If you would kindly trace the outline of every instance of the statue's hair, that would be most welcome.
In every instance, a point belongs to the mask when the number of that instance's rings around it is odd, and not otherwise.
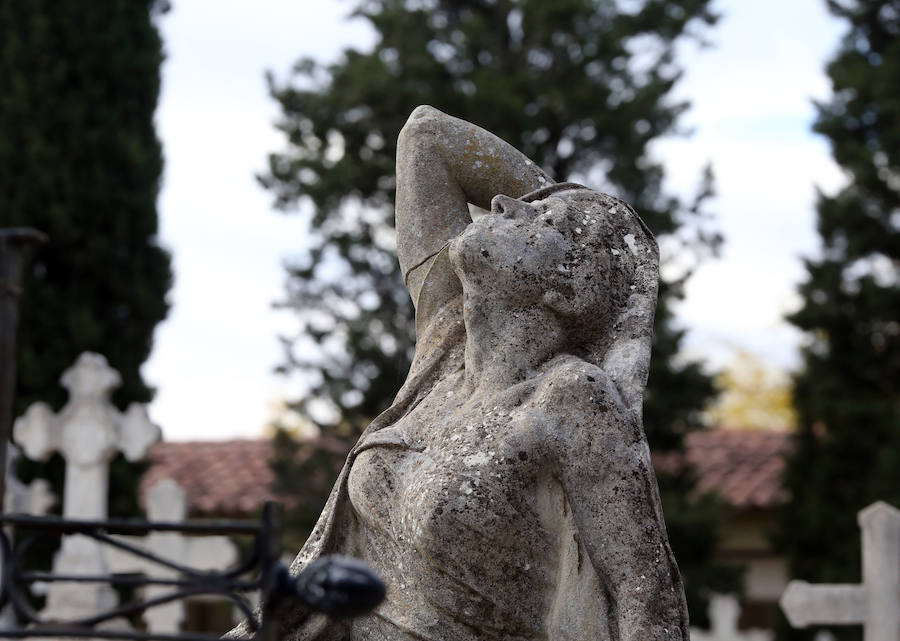
[[[658,284],[658,248],[653,235],[633,209],[622,200],[572,183],[559,183],[526,194],[520,200],[532,202],[555,197],[566,206],[566,220],[559,231],[573,241],[574,253],[567,273],[560,271],[557,283],[571,305],[568,321],[571,339],[568,348],[575,355],[603,369],[616,384],[626,405],[640,422],[643,393],[649,369],[649,355]],[[417,340],[415,357],[405,384],[398,394],[391,411],[412,407],[439,379],[464,366],[465,329],[462,323],[462,291],[457,278],[448,281],[458,291],[442,290],[437,294],[430,293],[431,279],[426,278],[420,293],[420,304],[417,310]],[[450,271],[446,248],[437,254],[431,270]],[[440,287],[449,286],[439,279]]]
[[[570,183],[560,183],[527,194],[520,199],[527,202],[550,201],[550,207],[566,205],[566,214],[562,223],[556,222],[557,230],[572,242],[574,250],[557,272],[561,293],[570,299],[571,348],[576,355],[602,368],[616,382],[627,405],[640,416],[643,391],[649,369],[649,355],[658,284],[659,249],[651,231],[631,207],[620,199]]]

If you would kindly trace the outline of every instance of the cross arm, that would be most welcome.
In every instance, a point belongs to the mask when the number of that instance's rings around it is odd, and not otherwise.
[[[863,623],[866,615],[866,594],[864,586],[843,584],[811,584],[805,581],[794,580],[789,583],[779,602],[784,613],[793,627],[802,628],[812,624],[829,625],[850,625]]]
[[[28,458],[38,461],[45,461],[58,449],[59,445],[58,441],[59,435],[55,425],[56,416],[48,405],[42,402],[38,402],[31,405],[22,416],[15,421],[13,434],[15,442],[20,445]]]

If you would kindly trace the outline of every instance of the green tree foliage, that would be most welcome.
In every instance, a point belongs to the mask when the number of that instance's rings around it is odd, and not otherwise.
[[[269,464],[274,474],[272,490],[285,507],[282,522],[284,537],[283,548],[289,552],[299,550],[318,520],[328,493],[337,476],[352,445],[352,440],[335,438],[326,436],[314,441],[299,441],[286,430],[275,430],[273,441],[273,454]]]
[[[819,105],[815,130],[829,138],[834,156],[847,175],[847,185],[833,196],[818,194],[818,229],[823,245],[820,257],[806,262],[808,277],[800,289],[804,305],[789,320],[807,333],[808,343],[803,352],[804,369],[795,382],[795,402],[799,417],[799,430],[785,480],[792,497],[780,513],[776,544],[789,558],[791,576],[816,582],[858,582],[860,578],[860,539],[855,513],[877,499],[900,506],[900,278],[900,82],[900,4],[898,0],[850,0],[827,3],[832,13],[847,22],[848,30],[827,70],[834,89],[830,100]],[[790,631],[785,624],[780,632],[781,639],[810,639],[812,631]],[[833,628],[840,639],[861,639],[859,629]]]
[[[411,110],[422,102],[478,124],[510,142],[560,180],[571,179],[609,191],[631,202],[659,237],[700,253],[716,245],[718,238],[705,229],[702,205],[711,192],[711,173],[703,175],[696,198],[686,203],[663,190],[663,167],[650,155],[650,143],[661,136],[677,133],[677,119],[689,106],[670,97],[682,72],[675,60],[676,43],[699,35],[717,20],[705,0],[616,2],[612,0],[369,0],[357,3],[355,15],[369,21],[378,37],[373,51],[346,50],[339,61],[326,67],[308,58],[298,62],[291,77],[283,82],[270,78],[271,91],[283,110],[278,126],[289,142],[285,152],[271,155],[269,169],[261,179],[283,209],[312,206],[309,252],[291,267],[285,306],[296,309],[301,326],[296,337],[285,339],[285,372],[305,372],[314,382],[310,394],[298,404],[327,401],[341,418],[338,425],[321,425],[329,433],[356,434],[389,403],[407,374],[414,343],[413,310],[395,258],[392,212],[396,137]],[[682,333],[674,327],[668,304],[680,294],[682,280],[663,283],[652,372],[645,410],[645,426],[652,447],[677,451],[684,432],[698,424],[698,414],[713,391],[710,381],[695,364],[674,363]],[[694,504],[680,492],[666,493],[670,533],[681,559],[698,559],[683,566],[696,595],[702,585],[692,579],[709,559],[711,543],[688,526]],[[705,512],[704,528],[715,532],[715,510]],[[701,621],[706,612],[694,608]]]
[[[20,314],[18,381],[15,412],[20,415],[29,404],[42,399],[58,409],[67,398],[57,379],[85,349],[103,353],[124,380],[114,399],[119,406],[151,400],[152,390],[143,382],[139,369],[150,352],[154,327],[167,313],[166,295],[172,280],[169,255],[158,245],[156,202],[163,162],[153,120],[159,90],[162,44],[152,17],[164,8],[155,0],[111,0],[97,4],[76,0],[0,2],[0,150],[0,227],[32,226],[48,234],[51,241],[35,252],[26,276]],[[124,516],[138,513],[136,486],[141,469],[118,458],[111,472],[111,513]],[[44,473],[61,482],[61,460],[57,457]],[[22,476],[34,476],[36,468],[20,464]]]

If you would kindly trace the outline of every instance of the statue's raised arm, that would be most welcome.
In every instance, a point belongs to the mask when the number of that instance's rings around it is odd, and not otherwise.
[[[402,273],[417,310],[417,319],[421,319],[458,291],[458,282],[455,277],[433,272],[429,285],[433,300],[428,300],[426,309],[418,311],[422,285],[439,252],[471,222],[468,203],[488,210],[495,195],[502,194],[515,198],[555,182],[545,172],[512,146],[482,128],[424,105],[413,111],[398,138],[397,165],[396,224],[398,240],[398,256]]]

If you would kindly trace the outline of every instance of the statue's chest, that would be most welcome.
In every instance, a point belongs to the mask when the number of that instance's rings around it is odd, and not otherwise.
[[[482,545],[509,545],[511,528],[526,531],[538,529],[540,519],[535,507],[533,486],[547,470],[542,458],[541,415],[522,404],[498,403],[487,405],[478,403],[471,407],[441,411],[425,406],[379,436],[380,444],[365,448],[357,456],[351,468],[348,490],[354,507],[363,520],[394,539],[396,543],[427,547],[452,540],[473,542]],[[467,546],[443,546],[451,556]]]

